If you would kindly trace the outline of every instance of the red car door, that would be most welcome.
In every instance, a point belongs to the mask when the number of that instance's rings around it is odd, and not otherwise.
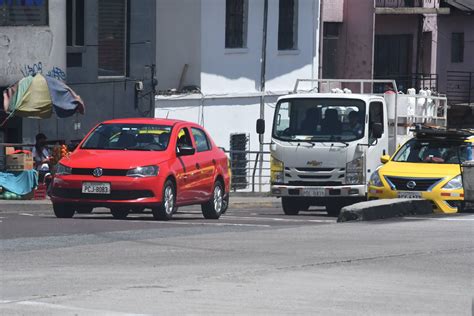
[[[199,171],[196,167],[196,154],[188,156],[179,156],[179,146],[188,146],[193,147],[193,145],[188,128],[182,128],[177,135],[176,146],[177,158],[173,167],[175,168],[177,185],[177,205],[192,203],[191,202],[195,201],[196,197],[195,187]]]
[[[191,130],[195,144],[196,152],[196,166],[198,173],[197,182],[194,191],[198,199],[205,202],[211,198],[216,170],[216,157],[214,157],[213,149],[206,133],[201,129],[196,127],[192,127]]]

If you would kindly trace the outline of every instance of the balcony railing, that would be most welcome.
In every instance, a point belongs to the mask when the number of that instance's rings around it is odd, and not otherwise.
[[[433,92],[438,92],[438,74],[413,73],[409,75],[392,75],[374,76],[374,79],[391,79],[395,80],[397,85],[398,91],[405,93],[407,93],[407,90],[411,88],[415,88],[417,92],[421,89],[427,90],[431,90]],[[384,87],[380,86],[374,86],[374,91],[380,93],[384,92]]]
[[[379,8],[439,8],[439,0],[376,0],[376,7]]]

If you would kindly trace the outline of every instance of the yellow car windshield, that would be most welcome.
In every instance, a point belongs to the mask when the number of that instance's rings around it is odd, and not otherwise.
[[[472,144],[462,141],[442,140],[412,139],[403,145],[394,157],[393,161],[397,162],[420,163],[456,164],[460,164],[467,160],[468,152],[468,147]]]

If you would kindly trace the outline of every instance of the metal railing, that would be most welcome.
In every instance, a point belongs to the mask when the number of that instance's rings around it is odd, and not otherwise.
[[[448,99],[449,105],[462,104],[474,104],[474,72],[464,71],[447,71],[447,87],[446,92]]]
[[[438,8],[439,6],[440,1],[438,0],[376,0],[376,7],[381,8]]]
[[[228,154],[232,173],[232,179],[231,190],[235,192],[237,191],[252,192],[270,192],[270,151],[232,151],[226,150],[225,152]]]
[[[424,73],[413,73],[408,75],[392,75],[374,76],[374,79],[381,79],[388,78],[396,80],[398,91],[402,91],[403,93],[407,93],[407,89],[414,88],[418,91],[421,89],[427,90],[431,90],[433,92],[438,92],[438,74]],[[381,85],[374,85],[374,92],[379,93],[383,93],[385,88]]]

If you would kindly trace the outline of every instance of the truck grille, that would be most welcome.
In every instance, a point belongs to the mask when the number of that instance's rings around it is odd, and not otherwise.
[[[428,191],[437,183],[443,179],[441,178],[413,178],[395,177],[385,176],[386,179],[394,190],[409,191]]]
[[[345,168],[306,167],[285,167],[285,176],[290,185],[301,186],[335,186],[342,185],[342,182],[345,175]]]

